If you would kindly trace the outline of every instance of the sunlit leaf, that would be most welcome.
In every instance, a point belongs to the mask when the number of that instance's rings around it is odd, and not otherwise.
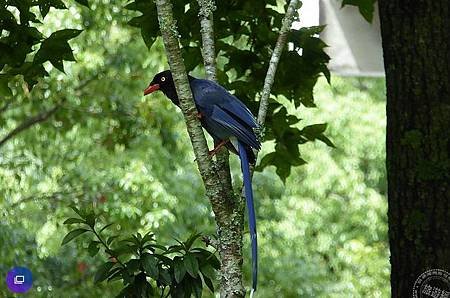
[[[73,224],[80,223],[84,223],[86,222],[82,219],[78,218],[69,218],[62,223],[64,224]]]
[[[110,223],[106,225],[99,230],[100,233],[104,230],[108,228],[109,227],[115,223]]]
[[[69,242],[80,235],[84,233],[89,231],[88,229],[80,228],[73,230],[68,233],[63,239],[61,245],[63,245]]]

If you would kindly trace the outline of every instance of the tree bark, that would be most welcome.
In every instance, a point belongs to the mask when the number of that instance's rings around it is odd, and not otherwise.
[[[429,269],[450,269],[450,191],[449,183],[450,163],[449,155],[450,149],[449,131],[450,125],[450,2],[446,0],[379,0],[379,6],[386,76],[387,96],[387,136],[386,140],[387,158],[389,239],[391,254],[391,288],[393,297],[411,297],[414,283],[421,273]]]
[[[277,42],[272,53],[265,79],[261,97],[257,120],[260,125],[263,126],[265,122],[269,101],[270,94],[273,83],[280,58],[287,41],[288,35],[291,29],[295,14],[298,9],[300,4],[300,0],[291,0],[288,7],[284,18],[283,19],[282,26],[278,37]]]

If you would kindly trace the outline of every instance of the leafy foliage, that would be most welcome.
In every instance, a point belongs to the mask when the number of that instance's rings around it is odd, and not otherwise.
[[[35,24],[43,21],[52,7],[56,9],[67,9],[66,5],[60,0],[41,0],[37,1],[27,0],[3,0],[0,6],[0,72],[3,77],[0,90],[2,95],[8,95],[10,91],[7,83],[15,76],[22,75],[27,83],[30,90],[37,82],[38,78],[48,76],[48,72],[42,67],[44,62],[49,61],[58,69],[64,72],[63,61],[75,61],[71,48],[67,41],[79,35],[82,31],[73,29],[66,29],[55,32],[46,38],[38,29]],[[34,7],[39,7],[41,18],[36,15]],[[33,55],[39,43],[40,47],[33,57]],[[18,12],[18,15],[13,13],[15,8]],[[87,4],[87,0],[79,1]]]
[[[196,297],[201,297],[204,284],[214,293],[213,281],[215,277],[215,270],[220,269],[220,263],[214,253],[202,248],[194,246],[196,240],[200,238],[202,234],[193,234],[184,242],[177,240],[177,244],[166,247],[156,242],[155,234],[148,232],[143,235],[137,233],[127,238],[120,240],[120,235],[104,236],[104,231],[112,226],[112,222],[99,229],[98,215],[94,211],[80,210],[76,207],[72,207],[79,217],[72,217],[65,220],[64,224],[81,226],[70,231],[62,240],[62,245],[66,244],[88,231],[95,238],[90,241],[87,249],[91,257],[96,256],[101,246],[109,260],[101,264],[97,269],[94,279],[95,284],[107,280],[108,282],[118,280],[122,281],[123,287],[116,297],[145,297],[170,295],[174,297],[188,297],[192,294]]]
[[[45,40],[42,43],[40,48],[35,55],[34,59],[34,63],[41,64],[49,60],[52,64],[54,66],[61,71],[64,72],[63,61],[76,61],[72,53],[72,50],[67,41],[77,36],[81,33],[81,30],[69,29],[63,29],[65,30],[60,30],[53,33]]]

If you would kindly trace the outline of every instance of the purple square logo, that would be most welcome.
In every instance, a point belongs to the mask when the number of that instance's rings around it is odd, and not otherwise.
[[[32,274],[30,270],[24,267],[14,267],[7,273],[6,282],[8,287],[12,292],[17,293],[24,293],[28,291],[32,286]]]

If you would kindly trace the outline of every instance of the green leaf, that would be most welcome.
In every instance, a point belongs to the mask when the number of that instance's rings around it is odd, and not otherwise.
[[[114,235],[114,236],[109,237],[106,242],[108,246],[109,245],[115,240],[115,239],[119,237],[118,235]]]
[[[48,39],[52,40],[52,41],[56,40],[63,41],[63,40],[67,41],[78,36],[84,30],[72,29],[64,29],[53,32]]]
[[[100,247],[99,246],[101,242],[97,241],[91,241],[88,247],[88,250],[89,254],[91,257],[95,256],[98,252]]]
[[[84,223],[86,222],[82,219],[78,218],[70,218],[66,219],[63,223],[64,224],[73,224],[80,223]]]
[[[152,295],[152,288],[150,283],[146,280],[146,276],[145,274],[141,272],[135,278],[135,292],[136,296],[134,297],[155,297]]]
[[[174,265],[174,273],[175,279],[179,284],[183,279],[184,277],[186,272],[186,268],[184,264],[183,259],[180,257],[178,256],[174,258],[173,267]]]
[[[201,298],[202,296],[202,281],[200,277],[193,280],[192,286],[194,290],[194,296],[197,298]]]
[[[218,258],[217,258],[215,254],[211,253],[211,255],[207,258],[208,262],[214,269],[219,270],[221,266],[221,264]]]
[[[168,265],[172,263],[172,260],[169,258],[163,255],[159,254],[152,254],[160,260],[165,264]]]
[[[127,269],[130,273],[133,273],[139,269],[140,265],[140,261],[137,259],[131,259],[125,264]]]
[[[101,233],[101,232],[109,227],[115,223],[110,223],[104,226],[104,227],[100,229],[99,233]]]
[[[90,213],[86,215],[86,222],[92,229],[95,225],[96,219],[96,216],[94,212],[90,212]]]
[[[84,233],[89,231],[88,229],[80,228],[72,231],[67,234],[62,241],[62,244],[60,245],[64,245],[80,235]]]
[[[144,236],[142,240],[142,244],[146,244],[144,243],[149,242],[155,241],[155,235],[151,232],[147,232]]]
[[[199,253],[201,255],[200,259],[202,264],[203,267],[205,263],[205,262],[209,264],[215,269],[220,269],[220,261],[219,261],[214,253],[202,248],[195,248],[191,250],[195,252],[195,254]]]
[[[194,278],[198,276],[199,266],[198,262],[194,255],[187,253],[184,257],[184,265],[188,273]]]
[[[134,276],[133,274],[130,274],[128,270],[123,270],[121,271],[122,277],[122,281],[123,279],[124,284],[129,284],[133,282]]]
[[[77,207],[75,205],[71,205],[70,208],[82,218],[85,218],[85,212],[81,210]]]
[[[138,239],[137,238],[133,236],[134,237],[129,237],[120,241],[121,242],[127,242],[132,243],[138,245],[140,244]]]
[[[315,124],[304,127],[301,131],[303,135],[304,135],[311,138],[312,139],[314,139],[325,131],[327,127],[327,124],[325,123],[321,123],[323,124]]]
[[[64,73],[64,68],[63,61],[75,61],[75,59],[70,46],[67,41],[79,35],[83,30],[71,29],[64,29],[52,33],[49,37],[42,42],[40,48],[36,53],[33,60],[33,64],[41,64],[47,61],[51,61],[52,65]]]
[[[125,9],[143,12],[143,15],[132,18],[128,23],[131,26],[136,27],[141,29],[141,35],[148,49],[150,49],[159,34],[159,25],[154,2],[150,1],[136,1],[132,2],[125,6]]]
[[[122,268],[120,267],[115,267],[114,269],[110,270],[108,280],[109,281],[120,278],[120,276],[122,273]]]
[[[177,252],[180,252],[184,250],[184,244],[182,245],[173,245],[169,247],[165,253],[166,254]],[[174,240],[178,241],[177,239]]]
[[[115,298],[133,297],[134,293],[134,289],[133,285],[128,285],[127,287],[123,288]]]
[[[23,75],[24,79],[27,83],[30,90],[32,89],[34,85],[38,82],[38,78],[48,76],[48,74],[44,67],[41,65],[34,65],[33,63],[29,62],[24,62],[20,67],[12,68],[12,69],[8,71],[8,75]],[[1,47],[1,42],[0,45],[0,51],[2,50]],[[0,62],[1,60],[1,55],[0,57]]]
[[[118,256],[120,255],[129,254],[135,254],[137,251],[138,247],[134,245],[121,245],[114,249],[114,254]]]
[[[74,0],[80,4],[85,6],[89,8],[89,5],[88,0]]]
[[[42,18],[46,18],[45,17],[49,11],[50,7],[53,7],[57,9],[67,9],[67,8],[64,3],[60,0],[39,0],[38,4],[40,12],[42,16]]]
[[[214,292],[214,286],[212,280],[216,279],[215,278],[215,273],[214,269],[210,264],[206,264],[200,268],[201,274],[202,272],[203,279],[208,288],[213,292]]]
[[[107,278],[108,278],[110,269],[116,264],[111,262],[107,262],[103,264],[97,269],[97,270],[95,274],[94,281],[94,283],[99,283],[103,281]]]
[[[168,273],[168,270],[164,269],[161,268],[159,271],[159,276],[158,281],[164,285],[169,285],[173,282],[172,281],[169,271]]]
[[[206,264],[200,268],[200,270],[203,276],[205,276],[213,280],[215,277],[215,273],[214,269],[210,264]]]
[[[327,127],[327,123],[324,123],[320,124],[316,124],[308,126],[307,126],[301,130],[301,134],[304,136],[309,140],[313,141],[317,139],[323,142],[329,146],[335,148],[335,145],[323,134],[325,131]]]
[[[200,233],[192,233],[185,243],[185,246],[187,250],[191,250],[190,249],[192,245],[195,241],[197,239],[203,235]]]
[[[131,235],[139,242],[137,242],[138,244],[141,243],[142,239],[143,239],[142,235],[138,232],[138,233],[135,234],[137,235]]]
[[[153,255],[146,253],[145,253],[142,258],[142,265],[147,274],[152,278],[156,280],[158,278],[159,274],[158,264],[159,262],[157,258]]]
[[[211,291],[212,292],[214,293],[215,290],[214,287],[212,280],[204,275],[203,274],[203,278],[205,282],[205,283],[207,286]]]
[[[330,147],[335,148],[337,147],[334,144],[329,138],[322,134],[317,137],[317,139],[321,141]]]
[[[14,29],[17,25],[16,20],[14,16],[10,11],[5,8],[1,7],[3,8],[0,8],[0,18],[2,21],[2,28],[9,31],[9,30]]]
[[[166,247],[165,246],[151,243],[152,244],[148,244],[144,246],[144,248],[153,250],[157,248],[161,250],[166,251]]]
[[[51,59],[53,60],[49,60],[52,65],[59,70],[64,73],[65,73],[64,68],[63,60],[59,60]]]
[[[281,144],[277,144],[275,153],[274,151],[264,156],[260,163],[255,170],[261,171],[265,167],[271,165],[277,166],[276,173],[284,183],[290,174],[292,166],[297,166],[302,165],[306,163],[299,155],[291,154],[287,149],[287,147]],[[298,146],[297,143],[293,145]]]

